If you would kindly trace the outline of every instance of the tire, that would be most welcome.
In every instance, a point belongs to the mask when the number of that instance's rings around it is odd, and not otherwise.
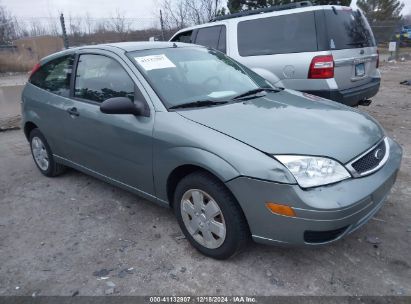
[[[66,166],[62,165],[55,162],[51,149],[46,139],[37,127],[30,132],[29,139],[30,147],[34,162],[42,174],[48,177],[54,177],[60,175],[66,171]]]
[[[247,222],[241,208],[232,194],[223,183],[207,172],[198,171],[185,176],[178,184],[174,196],[174,211],[181,229],[191,245],[204,255],[217,259],[226,259],[234,255],[244,249],[250,238],[250,234]],[[202,202],[202,204],[194,203],[198,201]],[[219,209],[217,212],[216,204]],[[225,228],[225,234],[223,229],[220,228]],[[199,206],[203,206],[200,210]]]

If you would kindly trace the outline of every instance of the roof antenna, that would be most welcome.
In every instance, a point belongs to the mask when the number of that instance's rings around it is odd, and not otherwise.
[[[176,43],[174,41],[173,46],[173,48],[177,48],[178,47]]]

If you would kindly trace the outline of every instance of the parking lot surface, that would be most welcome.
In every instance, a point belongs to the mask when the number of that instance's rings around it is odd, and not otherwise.
[[[380,295],[411,295],[411,104],[411,87],[400,85],[400,81],[411,78],[411,62],[386,65],[381,68],[383,80],[381,89],[369,107],[359,107],[381,122],[388,134],[399,142],[404,150],[403,163],[395,186],[384,207],[367,225],[342,240],[327,246],[311,248],[288,248],[264,246],[251,243],[245,252],[227,261],[218,261],[207,258],[195,251],[184,238],[171,211],[153,204],[117,188],[73,170],[58,178],[45,178],[37,169],[31,157],[26,139],[20,130],[0,132],[0,295],[195,295]]]

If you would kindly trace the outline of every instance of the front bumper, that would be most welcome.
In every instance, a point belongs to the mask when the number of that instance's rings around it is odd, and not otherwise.
[[[390,156],[386,164],[376,172],[368,176],[350,179],[331,185],[318,187],[303,191],[297,184],[282,184],[245,177],[239,177],[226,183],[242,207],[247,220],[254,240],[258,242],[272,244],[309,245],[322,244],[334,241],[355,230],[367,222],[382,206],[389,192],[395,181],[400,166],[402,155],[402,148],[394,141],[389,138],[390,150]],[[272,202],[293,207],[296,213],[296,217],[289,217],[271,213],[265,206],[265,202]]]
[[[368,99],[376,95],[379,89],[380,85],[380,78],[373,78],[369,83],[356,87],[348,89],[342,90],[327,90],[303,91],[305,92],[314,95],[339,102],[349,106],[357,106],[360,101]]]

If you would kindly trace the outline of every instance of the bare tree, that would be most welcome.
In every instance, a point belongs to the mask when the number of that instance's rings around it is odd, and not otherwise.
[[[109,28],[114,32],[119,34],[121,38],[121,40],[126,40],[130,27],[130,21],[126,18],[124,13],[117,9],[115,14],[109,21]]]
[[[86,29],[89,36],[93,31],[93,21],[89,13],[90,12],[86,12],[84,19],[84,22],[86,26]]]
[[[82,19],[77,17],[73,17],[72,18],[71,13],[68,18],[68,31],[70,35],[77,36],[81,35],[82,31]]]
[[[195,12],[196,19],[191,19],[191,22],[198,24],[207,22],[211,19],[215,17],[222,7],[222,1],[220,0],[186,0],[188,5],[190,9],[190,11]]]
[[[48,34],[49,34],[53,36],[59,36],[61,31],[60,30],[61,28],[58,17],[53,17],[50,13],[49,15],[47,24]]]
[[[15,18],[14,19],[14,29],[15,35],[14,39],[19,39],[17,38],[25,37],[29,36],[30,33],[29,33],[27,25],[23,22],[19,21]]]
[[[162,5],[161,3],[161,8],[163,12],[163,16],[164,26],[169,29],[180,29],[185,27],[188,23],[187,17],[188,9],[186,4],[186,0],[163,0]]]
[[[218,12],[223,8],[222,0],[163,0],[161,4],[161,8],[163,12],[163,17],[166,28],[171,29],[179,29],[185,27],[189,25],[197,24],[201,24],[207,22],[218,14]]]
[[[45,25],[38,21],[33,19],[29,23],[29,36],[40,36],[48,34],[48,31]]]
[[[11,42],[15,39],[17,35],[16,30],[17,22],[16,18],[11,15],[6,9],[5,7],[1,6],[0,7],[0,44],[11,44]]]

